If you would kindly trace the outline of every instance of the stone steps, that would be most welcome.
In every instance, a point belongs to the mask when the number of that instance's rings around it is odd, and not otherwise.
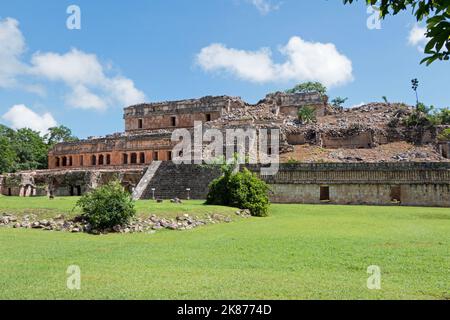
[[[132,197],[133,200],[137,200],[141,199],[149,184],[152,180],[155,174],[158,170],[162,162],[160,161],[153,161],[149,166],[147,170],[136,187],[133,192]]]

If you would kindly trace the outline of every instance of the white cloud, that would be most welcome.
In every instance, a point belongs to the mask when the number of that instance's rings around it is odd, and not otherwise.
[[[274,10],[276,10],[279,8],[279,4],[273,4],[269,1],[271,0],[246,0],[255,6],[261,14],[265,15]]]
[[[299,37],[292,37],[287,44],[279,49],[282,55],[286,57],[285,62],[280,64],[273,61],[270,49],[264,48],[254,51],[248,51],[229,48],[222,44],[212,44],[202,49],[197,56],[197,62],[204,71],[211,72],[216,72],[225,71],[241,79],[259,83],[297,81],[297,82],[308,81],[320,81],[325,85],[331,87],[345,84],[353,80],[352,69],[352,62],[344,55],[338,52],[334,44],[328,43],[309,42],[304,40]]]
[[[16,76],[26,71],[26,66],[21,61],[21,56],[24,52],[26,47],[24,38],[19,28],[19,24],[17,20],[10,18],[0,20],[0,87],[6,88],[16,85]]]
[[[29,128],[36,131],[39,131],[42,135],[48,132],[48,129],[52,127],[57,126],[57,122],[50,113],[46,113],[42,115],[36,113],[22,104],[18,105],[15,105],[6,113],[1,117],[5,120],[9,122],[12,128],[17,129],[25,128]]]
[[[424,47],[428,41],[428,39],[426,36],[427,29],[424,27],[420,27],[419,25],[415,24],[410,31],[408,38],[408,41],[409,45],[413,46],[417,46],[417,49],[422,52],[424,51]]]
[[[66,103],[72,107],[84,109],[105,109],[110,105],[119,103],[123,105],[129,105],[143,102],[146,99],[144,93],[135,88],[134,82],[130,79],[119,76],[109,77],[105,74],[106,67],[102,66],[95,54],[89,54],[73,48],[70,52],[63,54],[51,53],[37,53],[33,55],[31,63],[32,65],[31,70],[33,74],[40,76],[53,81],[61,81],[71,88],[71,92],[66,97]]]
[[[144,93],[136,88],[133,81],[120,75],[109,75],[109,65],[101,63],[95,54],[91,54],[75,49],[63,54],[51,52],[37,52],[33,55],[29,66],[20,59],[26,47],[24,38],[20,30],[18,21],[10,17],[0,21],[0,87],[19,87],[26,91],[45,96],[46,91],[42,84],[28,83],[32,80],[42,79],[65,84],[71,91],[65,95],[65,102],[72,107],[86,109],[105,109],[112,105],[120,105],[124,106],[144,102],[146,98]],[[18,83],[17,78],[25,75],[27,83]]]

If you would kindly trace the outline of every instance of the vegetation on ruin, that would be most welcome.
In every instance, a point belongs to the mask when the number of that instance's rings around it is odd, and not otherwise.
[[[90,223],[93,229],[101,230],[127,224],[136,214],[135,206],[130,194],[122,186],[119,181],[112,181],[89,192],[82,196],[78,201],[76,205],[81,208],[83,218]]]
[[[0,299],[450,299],[448,283],[450,211],[446,208],[292,205],[274,205],[270,209],[270,217],[263,219],[240,219],[228,224],[215,224],[188,231],[164,231],[153,234],[111,234],[102,236],[18,229],[0,229],[0,274]],[[81,290],[67,290],[67,267],[74,264],[81,268]],[[366,270],[372,264],[381,268],[381,290],[369,290],[366,285],[369,275]],[[180,205],[160,204],[170,208],[192,206],[193,213],[200,209],[209,207],[190,201]],[[17,205],[31,208],[40,198],[18,199]],[[137,207],[146,207],[148,215],[154,212],[150,201],[137,201]],[[1,198],[0,209],[6,211],[3,205],[8,198]],[[66,201],[56,198],[57,202],[45,201],[63,205]]]
[[[435,106],[428,106],[424,104],[419,102],[414,110],[408,117],[404,119],[404,124],[408,127],[430,127],[438,125],[450,125],[450,112],[449,108],[443,108],[438,110],[433,107]]]
[[[335,108],[339,109],[343,108],[343,104],[349,99],[347,98],[348,97],[344,98],[337,96],[339,97],[334,98],[331,102],[332,106]]]
[[[441,141],[450,141],[450,128],[446,129],[438,136],[439,141],[440,140]]]
[[[324,85],[319,82],[305,82],[297,85],[291,89],[286,90],[285,92],[290,94],[299,93],[318,93],[323,96],[327,94],[327,89]]]
[[[27,128],[15,130],[0,124],[0,173],[6,173],[26,170],[43,169],[47,168],[48,151],[58,142],[64,142],[75,141],[78,139],[73,136],[69,128],[62,126],[50,128],[48,133],[43,136],[38,132]]]
[[[426,21],[427,29],[426,37],[428,38],[428,42],[423,51],[428,55],[420,62],[429,65],[437,60],[449,60],[450,56],[450,0],[385,0],[364,0],[368,5],[378,7],[380,11],[380,17],[383,19],[390,15],[396,15],[402,12],[411,10],[413,14],[418,22]],[[344,4],[350,4],[357,1],[353,0],[344,0]]]
[[[299,120],[302,124],[307,124],[312,123],[316,121],[315,109],[311,107],[305,106],[301,108],[300,108],[298,112],[298,116]]]

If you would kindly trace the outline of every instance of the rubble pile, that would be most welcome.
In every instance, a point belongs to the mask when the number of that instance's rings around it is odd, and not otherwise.
[[[94,230],[89,223],[81,217],[76,217],[72,219],[66,219],[63,215],[59,215],[51,219],[39,219],[35,214],[29,214],[19,217],[13,214],[3,213],[0,217],[0,227],[24,228],[29,229],[39,229],[49,231],[56,231],[78,233],[83,232],[92,234],[113,233],[155,233],[156,231],[165,229],[170,230],[188,230],[209,224],[226,223],[232,222],[232,218],[228,216],[218,214],[206,215],[202,218],[197,216],[191,216],[187,214],[180,215],[173,219],[166,218],[162,218],[152,214],[147,218],[136,218],[126,225],[120,226],[105,230]],[[247,210],[238,210],[235,215],[244,218],[250,217],[250,212]]]

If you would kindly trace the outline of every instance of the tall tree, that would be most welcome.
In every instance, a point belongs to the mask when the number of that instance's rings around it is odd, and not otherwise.
[[[76,137],[72,135],[72,131],[68,127],[61,125],[57,127],[53,127],[48,129],[48,133],[44,136],[44,138],[49,146],[51,147],[57,143],[78,141],[79,139]]]
[[[420,62],[429,65],[437,60],[450,60],[450,0],[365,0],[368,6],[377,6],[379,3],[380,16],[383,20],[387,15],[395,15],[405,10],[412,9],[412,12],[418,22],[426,20],[427,28],[426,36],[429,40],[424,50],[428,56]],[[357,0],[343,0],[345,4],[351,4]]]

